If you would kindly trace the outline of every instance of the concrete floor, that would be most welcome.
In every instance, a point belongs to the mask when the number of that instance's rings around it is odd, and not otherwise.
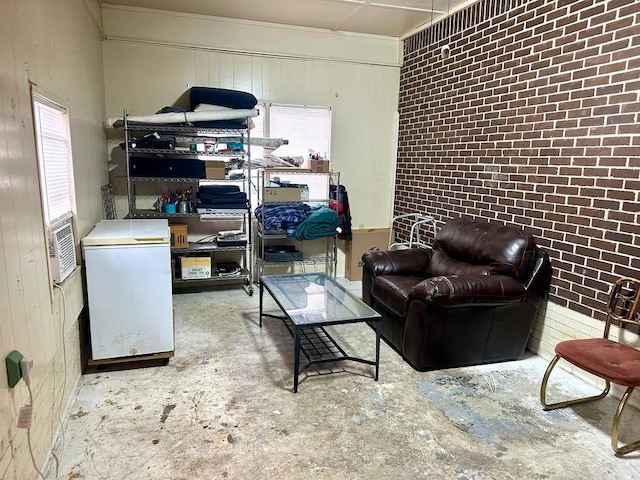
[[[258,326],[258,294],[248,297],[241,289],[175,295],[176,337],[175,357],[166,366],[87,374],[80,382],[77,397],[66,420],[65,443],[58,478],[63,479],[387,479],[567,479],[640,478],[640,453],[617,458],[609,446],[610,425],[618,401],[612,398],[579,407],[544,413],[538,402],[539,385],[547,362],[532,354],[516,362],[422,373],[412,370],[387,344],[382,344],[380,381],[373,381],[371,366],[344,363],[329,370],[315,370],[301,376],[298,394],[292,393],[293,339],[279,320],[267,319],[262,329]],[[374,332],[364,324],[334,328],[334,336],[356,356],[373,356]],[[582,394],[589,389],[574,377],[560,373],[549,390],[552,395]],[[632,409],[626,414],[621,439],[640,438],[640,412]],[[266,294],[268,309],[275,313],[279,310]]]

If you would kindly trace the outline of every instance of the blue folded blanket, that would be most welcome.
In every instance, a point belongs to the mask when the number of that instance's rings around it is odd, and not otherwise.
[[[242,192],[234,192],[219,194],[209,194],[203,193],[199,191],[196,196],[201,202],[206,203],[246,203],[247,199],[246,193]]]
[[[337,234],[337,229],[340,225],[340,220],[338,214],[332,209],[325,205],[320,204],[312,206],[309,216],[302,222],[296,226],[294,236],[298,240],[314,239],[322,237],[332,236]]]
[[[216,195],[240,192],[240,187],[237,185],[201,185],[198,189],[198,194],[212,195]]]
[[[191,110],[194,110],[197,105],[202,104],[209,104],[222,106],[237,109],[249,109],[254,108],[257,103],[256,97],[251,93],[240,91],[220,88],[204,87],[195,86],[191,88],[189,93]]]
[[[287,202],[276,202],[263,204],[257,207],[255,211],[256,218],[260,221],[263,226],[264,230],[279,230],[286,229],[287,226],[298,224],[307,218],[311,209],[309,205],[303,203]]]
[[[197,208],[201,208],[221,210],[246,210],[248,207],[247,203],[216,203],[214,204],[206,202],[197,203]]]

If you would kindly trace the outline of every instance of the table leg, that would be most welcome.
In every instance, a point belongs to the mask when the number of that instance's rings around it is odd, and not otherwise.
[[[299,369],[300,353],[300,330],[296,325],[294,335],[294,385],[293,392],[297,394],[298,384]]]
[[[262,327],[263,301],[263,293],[264,291],[263,282],[260,282],[259,297],[259,322],[260,328]]]
[[[379,367],[380,349],[381,327],[381,321],[376,321],[376,354],[375,377],[375,381],[378,381],[379,373]]]

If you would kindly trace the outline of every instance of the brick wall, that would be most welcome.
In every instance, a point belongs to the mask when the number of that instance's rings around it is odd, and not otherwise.
[[[554,270],[550,301],[582,314],[601,318],[610,282],[622,275],[640,276],[640,2],[633,0],[482,0],[406,40],[400,88],[400,122],[394,214],[418,211],[432,213],[440,224],[457,215],[513,223],[533,234],[551,256]],[[440,58],[440,49],[445,44],[452,50],[449,59]]]

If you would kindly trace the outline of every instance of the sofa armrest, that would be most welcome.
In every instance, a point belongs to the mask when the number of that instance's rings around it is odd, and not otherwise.
[[[409,295],[409,302],[417,299],[425,302],[433,306],[444,307],[450,307],[463,306],[471,304],[479,305],[502,305],[521,302],[526,298],[526,289],[519,281],[511,277],[502,275],[450,275],[429,278],[414,286]]]
[[[371,250],[362,255],[362,260],[363,266],[371,272],[373,276],[386,275],[424,276],[428,264],[431,258],[431,251],[423,248],[410,248],[412,249],[401,250],[383,251]]]

